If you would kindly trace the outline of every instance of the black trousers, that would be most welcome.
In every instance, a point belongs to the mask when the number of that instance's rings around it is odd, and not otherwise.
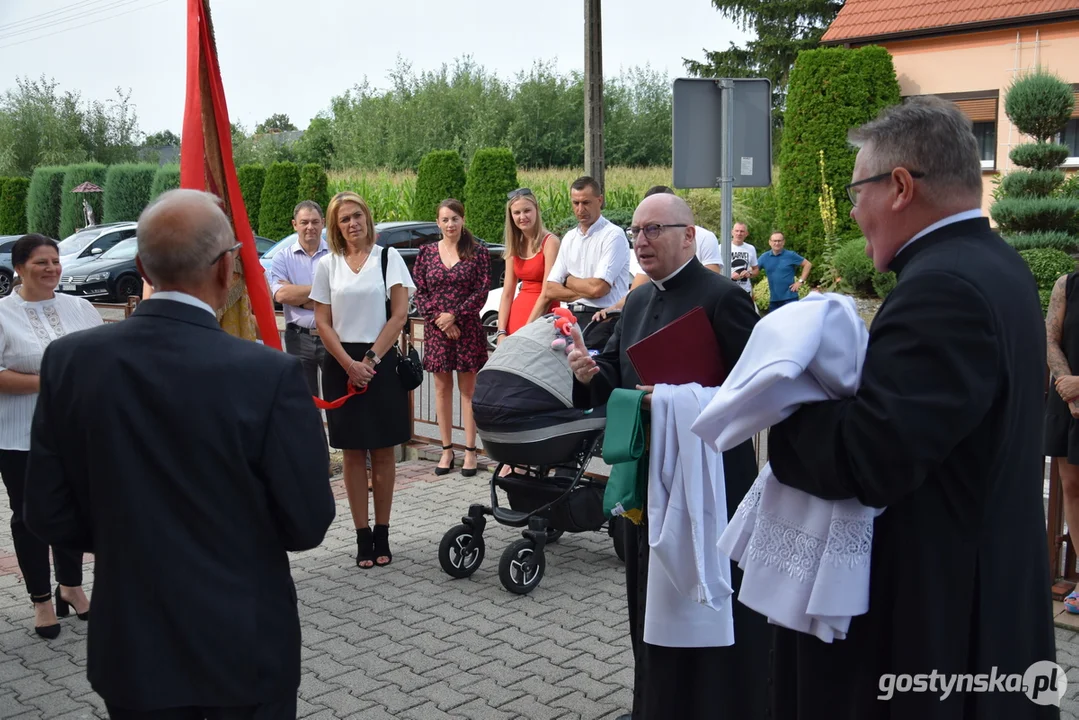
[[[305,378],[312,396],[319,396],[319,372],[326,352],[322,342],[318,336],[302,332],[298,326],[291,324],[287,324],[285,334],[285,349],[287,353],[300,358],[303,368]]]
[[[252,706],[234,707],[186,707],[144,711],[131,711],[106,703],[108,715],[111,720],[295,720],[297,713],[297,697],[293,697],[280,701]]]
[[[25,494],[26,474],[29,452],[12,450],[0,450],[0,470],[7,493],[12,513],[11,520],[11,529],[17,560],[31,598],[49,597],[52,593],[49,569],[49,546],[32,534],[23,521],[23,506]],[[53,558],[55,566],[55,579],[58,584],[68,586],[80,586],[82,582],[82,553],[53,546]]]

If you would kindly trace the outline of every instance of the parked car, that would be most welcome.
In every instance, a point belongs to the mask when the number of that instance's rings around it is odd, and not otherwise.
[[[60,261],[62,266],[70,264],[71,260],[87,258],[101,255],[121,241],[135,236],[137,231],[137,222],[119,222],[87,227],[63,239],[59,244]]]
[[[16,241],[22,237],[22,235],[5,235],[0,237],[0,298],[10,294],[13,288],[13,283],[15,275],[11,258],[12,248]]]
[[[421,246],[439,240],[440,234],[437,223],[428,221],[396,221],[379,223],[375,227],[378,245],[385,247],[395,247],[404,260],[411,274]],[[490,280],[490,289],[501,288],[505,273],[505,265],[503,255],[504,247],[500,244],[496,244],[476,238],[489,251],[491,263]]]
[[[123,302],[129,295],[141,295],[143,282],[136,266],[137,240],[133,237],[121,241],[98,256],[73,260],[62,267],[62,275],[57,290],[62,293],[108,301]]]
[[[277,242],[269,241],[271,246],[264,250],[260,249],[260,262],[265,272],[269,270],[272,264],[273,257],[279,252],[290,245],[298,239],[298,233],[293,233]],[[323,228],[322,235],[322,239],[326,240],[326,229]],[[261,240],[267,240],[256,236],[256,245]]]

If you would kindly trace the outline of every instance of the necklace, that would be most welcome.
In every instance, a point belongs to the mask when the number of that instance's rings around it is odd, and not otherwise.
[[[371,250],[369,247],[367,250],[361,251],[356,251],[353,255],[345,254],[345,260],[350,269],[354,273],[359,273],[370,254]]]

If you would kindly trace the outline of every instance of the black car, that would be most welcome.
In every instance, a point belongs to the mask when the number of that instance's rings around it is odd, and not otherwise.
[[[90,258],[72,260],[63,265],[61,279],[57,290],[63,293],[101,300],[123,302],[131,295],[141,296],[143,282],[136,266],[137,244],[135,237],[122,240],[100,255]]]
[[[412,273],[415,261],[422,246],[439,240],[440,232],[437,223],[426,221],[398,221],[379,223],[375,225],[378,244],[383,247],[394,247],[403,258],[410,273]],[[490,243],[476,238],[490,253],[490,290],[502,287],[505,272],[504,247],[500,244]]]

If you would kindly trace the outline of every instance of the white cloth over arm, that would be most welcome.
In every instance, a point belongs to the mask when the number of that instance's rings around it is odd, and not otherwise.
[[[874,519],[882,510],[863,506],[855,500],[827,501],[779,483],[767,463],[720,538],[720,546],[745,572],[737,599],[777,624],[814,635],[826,642],[845,638],[851,617],[868,611],[869,569]],[[852,396],[858,388],[869,334],[850,297],[816,293],[767,315],[756,326],[739,361],[693,427],[693,432],[722,452],[791,415],[802,404]]]
[[[728,520],[722,457],[691,432],[691,426],[717,389],[692,385],[658,385],[653,392],[647,511],[647,526],[650,551],[644,631],[645,643],[670,647],[720,647],[734,644],[730,559],[718,549],[718,539]]]

